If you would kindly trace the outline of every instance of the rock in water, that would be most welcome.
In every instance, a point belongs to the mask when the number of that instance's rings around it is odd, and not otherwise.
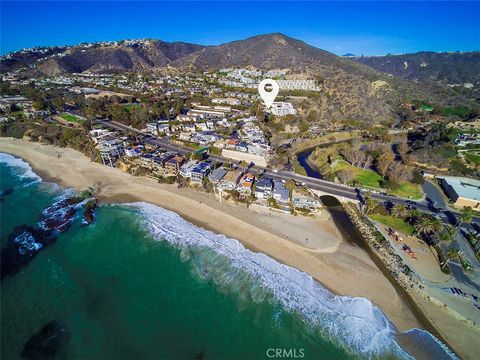
[[[14,188],[12,187],[6,189],[1,192],[0,193],[0,201],[1,201],[7,196],[13,193],[14,192]]]
[[[12,275],[16,273],[30,262],[38,253],[42,249],[56,241],[56,237],[52,236],[41,229],[30,227],[32,226],[23,225],[15,228],[11,234],[10,234],[5,246],[1,249],[1,279],[7,275]]]
[[[52,359],[63,345],[67,342],[70,337],[70,335],[61,321],[52,321],[44,326],[36,333],[32,335],[25,345],[20,355],[24,359]]]
[[[85,198],[80,196],[73,196],[64,198],[54,203],[48,207],[42,210],[42,215],[41,219],[38,223],[39,227],[46,231],[52,231],[65,232],[73,222],[77,207],[78,207]]]
[[[84,215],[82,221],[83,224],[87,225],[91,224],[95,222],[95,210],[97,207],[97,203],[98,203],[96,199],[91,199],[93,200],[88,201],[86,205],[85,206]]]

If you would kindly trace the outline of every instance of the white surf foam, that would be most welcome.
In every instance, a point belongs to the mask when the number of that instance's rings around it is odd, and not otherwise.
[[[227,258],[231,268],[236,269],[219,280],[215,269],[219,267],[219,259],[212,262],[194,256],[193,260],[199,271],[199,275],[213,273],[213,280],[220,286],[233,282],[239,282],[237,278],[248,274],[257,286],[250,294],[253,300],[261,301],[264,296],[258,288],[264,288],[287,309],[301,313],[306,320],[320,330],[323,335],[340,344],[350,351],[370,356],[390,354],[407,358],[411,357],[396,343],[396,330],[384,313],[367,299],[335,295],[322,286],[309,275],[291,267],[282,264],[262,253],[255,253],[247,249],[238,241],[200,228],[188,222],[175,213],[148,203],[134,203],[129,205],[138,208],[145,217],[145,225],[157,240],[165,240],[181,249],[181,257],[184,261],[190,259],[193,249],[203,248]],[[243,286],[237,284],[238,289]]]
[[[13,167],[19,170],[18,176],[22,178],[31,178],[37,181],[42,181],[41,177],[36,174],[32,169],[29,163],[26,162],[20,158],[15,157],[9,154],[0,152],[0,162],[10,167]]]
[[[35,252],[39,250],[43,247],[43,244],[35,241],[35,239],[32,234],[28,233],[29,232],[24,232],[17,236],[14,240],[15,242],[19,244],[19,246],[18,250],[21,255],[26,255],[24,254]]]
[[[422,329],[414,328],[409,330],[402,333],[401,336],[402,337],[410,340],[412,348],[411,353],[414,353],[420,357],[423,355],[425,357],[438,360],[447,360],[458,359],[456,355],[441,341],[428,331]]]

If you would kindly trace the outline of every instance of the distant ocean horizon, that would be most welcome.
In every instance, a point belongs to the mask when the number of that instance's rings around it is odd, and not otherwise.
[[[148,203],[101,205],[96,211],[94,224],[82,225],[82,207],[77,208],[72,222],[64,232],[56,234],[57,241],[45,247],[33,238],[19,235],[13,241],[36,256],[15,274],[3,277],[1,287],[1,358],[19,358],[27,342],[47,324],[54,322],[62,325],[67,335],[56,350],[55,358],[110,359],[240,359],[300,358],[309,359],[412,358],[452,359],[456,357],[428,331],[415,329],[400,333],[381,310],[368,299],[335,295],[307,274],[278,262],[266,255],[248,250],[239,241],[203,229],[185,220],[175,213]],[[17,227],[22,226],[38,227],[42,210],[72,195],[73,191],[42,180],[25,161],[0,152],[1,189],[2,195],[0,210],[2,252]]]

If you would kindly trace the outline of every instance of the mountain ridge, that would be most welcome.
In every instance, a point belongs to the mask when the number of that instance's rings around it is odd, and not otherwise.
[[[218,45],[206,46],[182,42],[167,42],[153,39],[135,40],[81,45],[58,49],[59,53],[46,50],[43,58],[36,54],[29,59],[11,57],[1,57],[0,66],[3,71],[13,64],[16,70],[24,62],[25,78],[61,75],[59,74],[88,72],[99,73],[146,72],[169,68],[184,72],[213,70],[222,68],[249,67],[266,70],[273,69],[288,69],[292,73],[312,78],[323,86],[316,99],[309,99],[309,108],[315,110],[322,121],[345,119],[358,119],[366,123],[390,122],[396,118],[396,113],[403,102],[418,99],[443,106],[452,106],[460,104],[472,104],[471,94],[455,90],[440,81],[431,81],[419,82],[376,69],[355,58],[342,57],[310,45],[302,41],[280,33],[272,33],[255,36]]]
[[[456,52],[443,52],[421,51],[413,53],[378,56],[357,56],[352,59],[382,72],[388,73],[409,80],[432,80],[441,81],[445,83],[480,83],[480,51]]]

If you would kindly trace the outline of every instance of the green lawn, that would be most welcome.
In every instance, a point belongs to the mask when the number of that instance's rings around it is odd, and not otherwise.
[[[380,182],[382,178],[379,174],[371,170],[365,170],[361,169],[363,170],[358,170],[358,172],[356,178],[361,184],[367,187],[375,187],[379,188],[380,186]]]
[[[354,167],[344,160],[338,160],[333,169],[335,172],[347,168],[352,168],[355,174],[355,178],[361,185],[365,187],[376,188],[381,188],[380,183],[381,179],[382,179],[380,175],[372,170],[366,169],[361,169]]]
[[[293,157],[292,164],[293,162],[294,171],[295,173],[300,174],[306,176],[307,176],[307,173],[304,167],[302,166],[301,166],[296,157]]]
[[[335,172],[349,167],[353,169],[355,174],[354,179],[360,183],[362,187],[367,188],[379,190],[381,191],[384,190],[388,193],[401,197],[415,199],[422,199],[422,194],[419,185],[411,183],[404,183],[400,184],[398,188],[394,190],[387,190],[381,186],[381,182],[382,178],[379,174],[372,170],[368,169],[360,169],[354,167],[344,160],[338,160],[333,169]]]
[[[81,121],[83,120],[74,115],[70,114],[64,114],[60,115],[61,118],[69,122],[79,123],[83,122]]]
[[[139,106],[139,104],[128,104],[124,105],[124,108],[128,111],[130,111],[138,108]]]
[[[466,154],[465,152],[465,157],[471,162],[477,165],[480,165],[480,151],[479,153],[467,152]]]
[[[371,214],[373,215],[369,215],[370,218],[376,221],[392,228],[400,232],[408,235],[412,235],[414,231],[414,230],[413,226],[407,223],[403,220],[399,218],[387,215],[375,214]]]
[[[415,199],[421,199],[422,197],[422,193],[420,189],[419,185],[411,183],[401,183],[397,189],[387,191],[387,193],[395,195],[401,197]]]

